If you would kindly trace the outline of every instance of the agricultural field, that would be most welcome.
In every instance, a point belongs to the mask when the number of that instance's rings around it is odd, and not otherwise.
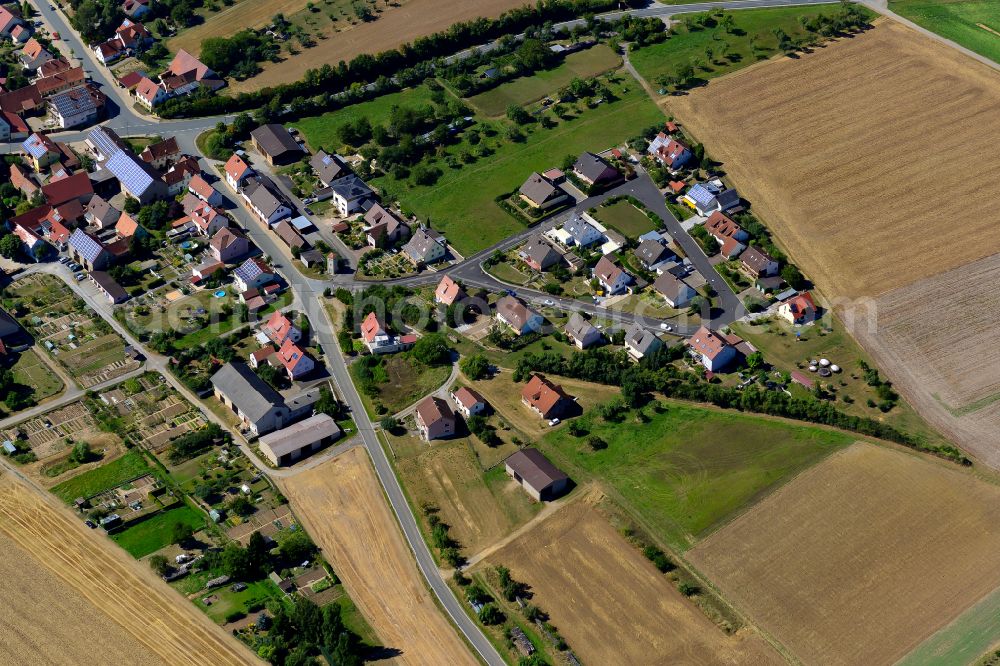
[[[1000,578],[1000,487],[951,464],[896,449],[857,443],[807,471],[689,551],[686,556],[731,601],[805,664],[894,663],[999,586]]]
[[[5,567],[16,561],[20,553],[31,553],[25,570],[18,568],[18,575],[4,577],[5,599],[24,599],[24,605],[8,605],[21,631],[7,639],[20,643],[27,654],[40,654],[38,661],[71,662],[92,660],[104,654],[115,663],[182,663],[245,664],[256,660],[251,653],[163,583],[145,564],[136,562],[109,541],[97,538],[67,510],[59,507],[7,474],[0,481],[0,541],[13,546],[5,549]],[[98,630],[102,640],[86,642],[87,655],[81,654],[79,636],[94,636]],[[30,581],[30,590],[18,588],[18,581]],[[33,570],[39,572],[39,578],[26,574]],[[38,618],[38,623],[25,624],[31,618]],[[67,636],[65,641],[53,640],[60,635]],[[52,629],[39,634],[46,626]]]
[[[233,81],[231,87],[233,93],[250,91],[302,79],[306,71],[328,64],[335,67],[341,61],[349,61],[359,54],[374,54],[401,46],[418,38],[438,32],[455,23],[482,17],[494,17],[507,10],[524,5],[523,0],[406,0],[401,6],[384,11],[377,20],[357,25],[348,30],[331,34],[315,48],[306,49],[277,63],[261,63],[264,72],[243,82]],[[258,10],[269,18],[277,10],[273,4],[267,4],[259,0],[245,0],[268,8]],[[306,5],[300,0],[285,0],[296,2],[298,7]],[[308,31],[323,30],[318,24]],[[345,0],[333,0],[338,7]],[[345,21],[339,19],[336,26],[340,27]],[[322,2],[316,2],[317,6],[323,9]]]
[[[1000,138],[1000,125],[982,120],[991,116],[1000,100],[1000,81],[995,72],[962,54],[889,20],[854,38],[839,40],[811,53],[770,62],[668,100],[669,107],[716,160],[721,160],[732,182],[802,270],[832,298],[873,296],[1000,251],[1000,238],[993,234],[998,218],[992,195],[976,183],[982,173],[1000,168],[1000,154],[987,148]],[[927,138],[945,123],[949,139],[932,151],[925,150]],[[950,234],[926,233],[940,226],[947,219]],[[952,197],[962,198],[962,212],[956,216]],[[937,257],[932,264],[912,260],[921,256]],[[924,99],[939,100],[934,106],[925,105]]]
[[[583,663],[700,663],[751,664],[782,663],[781,659],[763,639],[747,630],[728,637],[644,558],[640,551],[622,537],[602,515],[583,498],[576,499],[487,557],[485,564],[507,566],[513,578],[530,585],[531,603],[542,608]]]
[[[622,423],[607,423],[591,412],[580,421],[588,434],[574,437],[564,426],[541,439],[537,445],[580,485],[591,479],[600,481],[606,493],[633,515],[642,527],[678,551],[686,550],[739,513],[827,455],[850,444],[853,438],[841,432],[672,402],[663,402],[643,408],[641,420],[634,411],[625,416]],[[608,444],[603,450],[593,450],[586,442],[595,435]]]
[[[815,16],[830,15],[839,10],[835,4],[828,7],[806,6],[740,10],[726,13],[732,20],[732,28],[728,29],[713,18],[704,28],[692,27],[693,23],[709,14],[687,14],[677,17],[681,22],[667,41],[631,50],[629,59],[641,76],[656,88],[661,77],[677,75],[680,69],[689,65],[694,67],[696,82],[704,82],[746,67],[756,62],[775,56],[780,52],[775,31],[781,29],[793,40],[802,40],[815,37],[803,28],[801,21]]]
[[[1000,5],[990,0],[890,0],[888,4],[889,9],[921,26],[957,43],[996,62],[1000,62]]]
[[[889,292],[872,301],[869,310],[872,316],[855,321],[852,332],[894,382],[896,386],[930,423],[985,463],[995,467],[1000,465],[1000,454],[994,434],[1000,423],[1000,371],[990,355],[1000,341],[1000,335],[990,314],[990,297],[984,295],[983,286],[1000,278],[1000,256],[992,256]]]
[[[418,570],[365,451],[356,447],[316,467],[282,480],[282,489],[305,526],[323,552],[359,609],[387,648],[401,650],[404,659],[428,663],[475,664],[476,660],[438,608]]]
[[[996,618],[1000,610],[1000,589],[999,587],[963,613],[951,623],[938,631],[897,662],[897,666],[966,666],[973,663],[980,664],[976,659],[995,647],[998,640],[996,628]]]
[[[502,84],[492,89],[468,98],[467,101],[484,115],[492,117],[503,116],[509,105],[513,104],[521,106],[535,102],[555,93],[566,86],[575,78],[588,79],[620,67],[622,58],[605,44],[597,44],[591,48],[568,55],[561,64],[549,70],[539,71],[530,76],[522,77]]]
[[[594,216],[601,223],[618,231],[633,240],[650,231],[657,229],[657,225],[642,211],[626,201],[620,201],[608,206],[598,208]]]

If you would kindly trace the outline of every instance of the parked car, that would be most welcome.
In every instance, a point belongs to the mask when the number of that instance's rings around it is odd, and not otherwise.
[[[553,427],[557,425],[561,422],[559,418],[554,418],[548,421],[549,425]]]
[[[91,529],[95,529],[97,526],[94,522],[89,519],[85,521],[85,525]]]
[[[84,280],[86,276],[82,273],[77,273],[76,272],[75,277],[78,282]]]

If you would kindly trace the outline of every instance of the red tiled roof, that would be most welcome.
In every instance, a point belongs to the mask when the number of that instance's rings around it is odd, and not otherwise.
[[[93,188],[87,173],[81,171],[69,177],[46,185],[41,188],[45,201],[51,205],[58,205],[72,199],[93,195]]]
[[[452,305],[459,297],[463,293],[461,288],[458,283],[448,276],[446,274],[440,282],[435,293],[437,299],[446,305]]]
[[[375,312],[370,312],[362,324],[361,329],[363,338],[368,342],[372,342],[380,331],[384,331],[384,326],[378,318]]]
[[[564,392],[562,388],[539,375],[535,374],[521,392],[522,398],[543,415],[547,414],[562,400],[571,400],[570,396]]]
[[[706,358],[713,359],[725,349],[729,345],[721,336],[705,326],[701,326],[687,341],[688,345]]]

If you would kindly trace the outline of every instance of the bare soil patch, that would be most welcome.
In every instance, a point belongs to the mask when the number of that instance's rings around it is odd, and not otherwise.
[[[37,654],[41,659],[21,658],[25,663],[92,663],[101,651],[107,651],[102,663],[233,664],[260,663],[244,646],[220,629],[143,565],[133,560],[102,535],[93,534],[51,498],[43,498],[8,473],[0,479],[0,544],[11,544],[11,548],[4,548],[4,568],[20,553],[31,553],[27,569],[39,571],[40,580],[19,570],[15,575],[3,575],[3,590],[8,609],[3,624],[5,652],[10,646],[9,638],[28,652],[15,652],[20,655]],[[44,602],[39,595],[55,597],[54,606]],[[25,603],[11,605],[11,599],[22,599]],[[66,640],[52,640],[61,633],[67,636]],[[53,633],[40,633],[45,626]],[[85,606],[85,613],[73,611]]]
[[[784,58],[749,68],[669,101],[670,108],[724,165],[735,184],[809,277],[832,295],[852,298],[882,293],[1000,251],[1000,235],[994,233],[1000,218],[995,202],[995,189],[984,185],[980,175],[1000,169],[1000,153],[992,148],[1000,139],[1000,122],[995,111],[1000,101],[1000,76],[986,66],[898,23],[883,22],[865,34],[838,41],[796,59]]]
[[[509,566],[514,578],[530,585],[534,603],[550,614],[551,620],[583,663],[674,664],[752,664],[783,663],[777,652],[749,629],[728,637],[689,600],[682,596],[635,547],[628,543],[588,501],[575,501],[565,506],[510,543],[487,557],[488,564]]]
[[[688,552],[688,558],[730,599],[804,663],[841,664],[891,664],[1000,584],[1000,487],[981,481],[960,468],[912,453],[858,443],[815,466]]]
[[[321,549],[357,606],[387,648],[400,650],[399,662],[407,664],[475,664],[476,660],[437,607],[418,570],[396,520],[385,500],[381,486],[364,449],[356,448],[309,470],[283,480],[282,487],[298,517]]]
[[[235,93],[255,90],[301,79],[307,70],[318,68],[325,64],[336,66],[341,60],[348,61],[363,53],[373,54],[394,48],[417,38],[445,30],[451,25],[480,17],[495,17],[504,11],[524,5],[524,0],[410,0],[401,7],[384,12],[378,20],[360,25],[344,32],[334,34],[314,48],[305,50],[278,63],[261,63],[264,72],[243,82],[233,81],[230,86]]]

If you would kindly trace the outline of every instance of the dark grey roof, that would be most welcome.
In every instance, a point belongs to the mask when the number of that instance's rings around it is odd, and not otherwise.
[[[332,191],[348,201],[353,201],[365,197],[372,197],[374,193],[368,185],[360,178],[354,174],[350,174],[333,182],[330,186]]]
[[[625,343],[638,353],[643,355],[660,346],[661,342],[657,336],[651,332],[643,328],[637,324],[633,324],[626,332]]]
[[[528,485],[539,493],[555,482],[568,479],[567,475],[559,469],[539,451],[533,448],[525,448],[511,455],[506,461],[506,465]]]
[[[279,124],[268,124],[259,127],[251,132],[252,137],[263,152],[272,157],[279,156],[291,152],[302,152],[301,148],[285,127]]]
[[[424,261],[429,255],[434,246],[439,245],[434,235],[424,228],[419,228],[413,235],[409,242],[402,248],[410,257],[416,261]]]
[[[677,301],[683,287],[691,288],[687,283],[668,272],[664,272],[663,274],[657,277],[653,284],[655,290],[672,301]]]
[[[556,198],[562,194],[561,189],[547,180],[536,172],[531,174],[520,188],[519,193],[537,205],[541,205],[552,199]]]
[[[663,244],[654,240],[648,239],[642,241],[634,251],[635,256],[648,266],[655,264],[671,252]]]
[[[612,168],[604,159],[590,152],[584,152],[574,165],[574,170],[587,179],[595,182],[607,169]]]
[[[242,362],[231,362],[224,366],[212,376],[211,381],[214,388],[224,395],[251,421],[255,421],[263,417],[275,407],[285,405],[282,397],[246,364]]]
[[[319,178],[324,184],[328,184],[336,180],[349,174],[350,170],[340,157],[336,155],[329,155],[321,150],[312,157],[310,161],[311,166]]]
[[[278,188],[265,176],[260,175],[249,181],[244,189],[244,193],[253,207],[260,211],[263,216],[268,218],[283,205],[291,208]]]
[[[543,269],[559,261],[562,255],[558,252],[546,241],[541,236],[537,234],[529,238],[522,251],[525,257],[529,258],[539,265]]]
[[[107,273],[103,271],[92,271],[90,274],[91,278],[116,302],[126,299],[127,295],[126,291]]]
[[[0,339],[5,338],[20,331],[20,327],[16,320],[4,309],[0,308]]]
[[[578,312],[571,316],[565,328],[566,333],[577,340],[583,340],[594,331],[598,330]]]

